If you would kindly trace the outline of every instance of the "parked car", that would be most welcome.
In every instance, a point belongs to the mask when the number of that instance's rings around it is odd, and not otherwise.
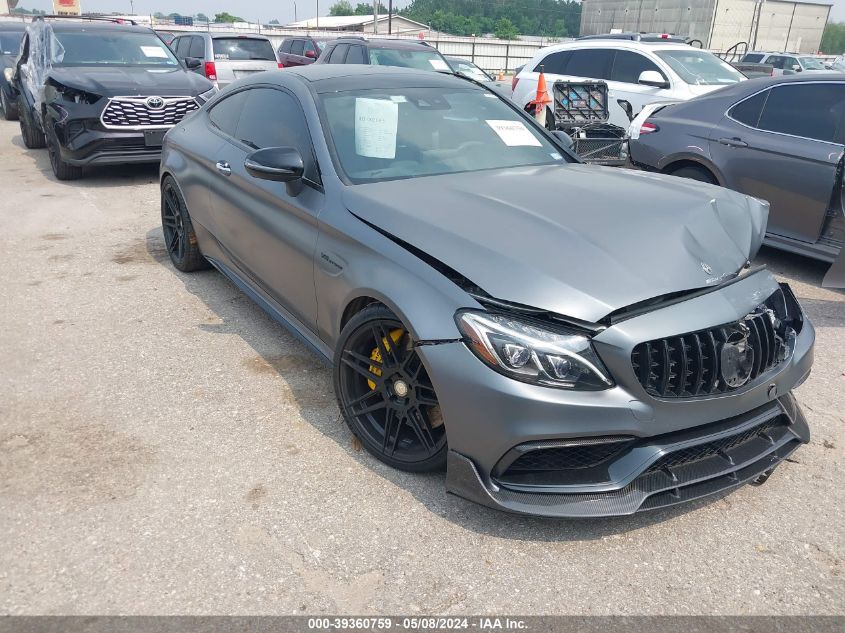
[[[496,92],[501,96],[508,98],[512,97],[511,81],[498,80],[482,69],[471,61],[459,57],[451,56],[446,56],[447,61],[451,67],[456,73],[467,77],[484,84],[492,90]]]
[[[549,97],[553,101],[553,84],[559,80],[568,81],[601,80],[607,82],[609,90],[609,123],[626,128],[630,121],[624,107],[617,102],[624,101],[630,103],[635,114],[648,103],[672,100],[686,100],[747,79],[739,71],[709,52],[680,43],[597,38],[578,40],[540,49],[514,80],[513,99],[524,107],[535,99],[540,70],[545,73]],[[554,110],[550,106],[547,121]]]
[[[286,68],[296,66],[308,65],[314,62],[320,55],[327,42],[332,38],[316,38],[309,36],[300,36],[298,37],[288,37],[283,40],[277,51],[280,64]]]
[[[445,58],[437,50],[426,43],[416,40],[398,40],[371,38],[366,38],[359,36],[343,36],[327,44],[316,63],[321,64],[365,64],[412,68],[445,72],[453,72]]]
[[[257,35],[219,35],[208,33],[191,32],[177,36],[169,46],[176,56],[187,68],[207,78],[221,89],[233,81],[251,74],[281,68],[269,38]]]
[[[772,65],[774,75],[792,74],[798,72],[826,72],[827,70],[822,62],[819,58],[812,56],[792,54],[790,53],[752,52],[744,55],[741,61],[744,63],[758,63]]]
[[[0,109],[5,120],[17,120],[18,116],[17,107],[17,94],[10,80],[13,74],[15,63],[20,51],[25,25],[22,21],[0,22]]]
[[[170,46],[177,35],[177,33],[169,31],[165,31],[157,30],[156,32],[163,42],[169,46]]]
[[[38,17],[28,26],[13,79],[17,91],[23,141],[28,148],[48,147],[52,170],[59,180],[81,178],[85,165],[152,162],[159,162],[163,135],[187,114],[199,108],[216,90],[210,82],[182,68],[170,50],[151,29],[108,20],[84,19],[46,19]]]
[[[633,164],[644,169],[663,172],[724,186],[769,201],[771,205],[766,244],[829,262],[845,258],[845,220],[842,195],[843,147],[845,143],[845,79],[839,74],[802,74],[749,81],[691,101],[644,111],[631,125],[630,157]],[[845,274],[838,283],[829,273],[824,284],[845,287]]]
[[[789,289],[766,270],[746,267],[762,242],[768,206],[757,199],[714,186],[668,177],[585,165],[516,105],[454,75],[403,69],[315,64],[239,81],[167,135],[161,170],[162,227],[171,262],[182,272],[213,265],[332,364],[335,390],[344,419],[366,450],[389,465],[412,472],[447,467],[448,490],[486,505],[515,512],[555,516],[624,514],[671,505],[754,481],[760,482],[810,435],[806,421],[790,392],[811,370],[814,331]]]

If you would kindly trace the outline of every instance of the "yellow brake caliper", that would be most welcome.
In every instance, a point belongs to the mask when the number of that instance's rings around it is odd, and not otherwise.
[[[400,329],[395,329],[389,332],[389,335],[393,342],[393,344],[397,344],[404,334],[404,330]],[[370,359],[381,364],[383,360],[378,346],[371,351]],[[381,370],[371,365],[368,370],[376,376],[381,376],[382,374]],[[383,339],[383,344],[386,350],[390,351],[390,344],[386,338]],[[375,390],[376,386],[375,382],[368,380],[368,384],[371,390]]]

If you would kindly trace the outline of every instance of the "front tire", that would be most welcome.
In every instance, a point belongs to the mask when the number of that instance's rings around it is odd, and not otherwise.
[[[162,183],[161,190],[161,209],[162,225],[166,249],[174,266],[182,272],[191,272],[207,268],[209,264],[201,252],[185,201],[175,181],[171,176],[167,176]]]
[[[448,449],[445,426],[434,389],[407,329],[387,307],[374,303],[352,317],[341,333],[334,359],[334,386],[339,406],[346,423],[365,449],[381,461],[397,469],[415,472],[438,470],[444,467]]]
[[[19,95],[18,102],[19,122],[24,145],[29,149],[40,149],[46,147],[46,140],[42,131],[38,129],[32,117],[32,114],[25,101],[22,95]]]
[[[77,180],[83,176],[83,168],[66,162],[61,156],[61,152],[56,139],[52,138],[47,141],[47,146],[51,167],[54,174],[58,180],[63,181]]]

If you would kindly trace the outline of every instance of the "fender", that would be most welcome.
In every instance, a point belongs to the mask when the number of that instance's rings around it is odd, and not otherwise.
[[[705,156],[692,152],[679,152],[662,157],[657,164],[657,169],[664,173],[668,173],[668,168],[676,163],[684,161],[696,163],[707,169],[715,176],[717,183],[721,186],[727,186],[725,177],[719,168]]]

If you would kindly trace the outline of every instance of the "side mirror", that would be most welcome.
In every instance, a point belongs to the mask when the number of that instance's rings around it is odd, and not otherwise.
[[[633,106],[628,100],[618,99],[617,102],[620,107],[624,110],[629,121],[633,121],[635,117],[633,113]]]
[[[316,59],[317,56],[314,50],[308,50],[306,51],[305,52],[305,57],[313,59]]]
[[[669,88],[669,83],[658,71],[650,70],[646,70],[639,75],[638,82],[640,84],[664,89]]]
[[[265,180],[288,183],[288,194],[296,196],[301,189],[301,179],[304,173],[304,164],[301,156],[297,149],[290,147],[272,147],[255,151],[247,156],[244,163],[245,170],[253,177]]]
[[[792,66],[792,70],[796,72],[801,72],[802,69],[801,68],[799,64],[793,64]]]
[[[201,67],[203,63],[201,59],[193,57],[189,57],[184,60],[186,68],[190,70],[194,70]]]
[[[574,151],[574,143],[572,138],[565,132],[558,130],[551,132],[561,143],[563,145],[569,149],[569,150]]]

